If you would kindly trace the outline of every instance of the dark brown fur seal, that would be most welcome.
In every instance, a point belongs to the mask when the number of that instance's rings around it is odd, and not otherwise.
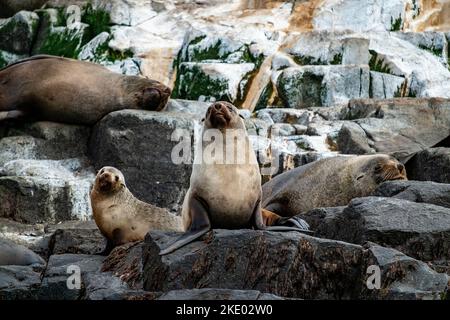
[[[187,232],[174,242],[160,252],[161,256],[167,254],[199,238],[213,228],[237,229],[244,228],[253,228],[261,230],[274,230],[278,231],[291,230],[306,230],[305,226],[301,228],[294,222],[297,228],[278,226],[267,227],[266,223],[277,224],[280,217],[270,212],[261,210],[261,178],[256,157],[248,138],[244,123],[240,116],[236,107],[227,102],[216,102],[208,108],[204,121],[202,136],[209,130],[213,129],[223,141],[223,147],[217,149],[216,156],[220,153],[225,154],[229,144],[226,136],[232,134],[233,130],[237,130],[234,148],[229,147],[234,158],[238,152],[242,152],[242,161],[227,161],[226,155],[220,162],[220,157],[206,160],[207,150],[213,144],[204,138],[199,141],[196,152],[190,182],[190,187],[185,197],[182,209],[182,215],[185,228]]]
[[[109,113],[117,110],[128,109],[140,109],[160,111],[164,108],[171,93],[170,89],[157,81],[135,76],[128,76],[115,73],[100,65],[59,57],[40,55],[16,62],[0,70],[0,119],[17,116],[22,114],[29,115],[42,120],[78,124],[92,125]]]
[[[17,265],[24,266],[36,264],[45,265],[45,261],[38,255],[32,251],[25,247],[17,244],[8,240],[0,238],[0,266],[11,265]]]
[[[387,180],[407,180],[405,166],[391,156],[382,154],[375,155],[349,156],[341,156],[323,159],[291,170],[279,175],[263,185],[263,207],[284,217],[291,217],[319,207],[332,207],[346,205],[354,198],[367,196],[374,192],[378,185]]]
[[[149,230],[176,231],[183,231],[181,217],[173,215],[165,209],[143,202],[134,197],[125,184],[125,180],[123,175],[118,169],[111,167],[103,167],[98,173],[90,196],[94,219],[100,231],[109,241],[105,254],[114,247],[125,243],[143,240]]]

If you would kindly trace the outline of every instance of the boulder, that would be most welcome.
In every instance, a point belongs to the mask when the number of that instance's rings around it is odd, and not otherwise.
[[[377,99],[389,99],[402,96],[403,89],[405,85],[405,78],[385,73],[374,71],[370,71],[370,84],[369,97]]]
[[[39,17],[36,13],[25,11],[20,11],[10,18],[4,20],[0,20],[0,50],[19,55],[29,55],[31,51],[34,39],[38,29],[39,21]],[[0,10],[2,13],[3,15],[3,10]]]
[[[142,200],[176,212],[180,207],[189,185],[192,157],[192,145],[194,138],[195,116],[184,113],[171,113],[128,110],[109,113],[94,127],[89,147],[96,169],[106,166],[114,166],[123,172],[128,187],[135,196]],[[174,149],[175,145],[180,147],[180,140],[184,143],[185,150],[180,154],[182,148]],[[176,133],[182,134],[183,139],[178,139]],[[172,158],[172,152],[176,158],[176,164]],[[184,160],[178,157],[185,156]]]
[[[31,266],[0,266],[0,300],[36,300],[38,291],[41,283],[41,270],[37,270]]]
[[[353,125],[343,127],[339,133],[338,140],[338,150],[350,154],[359,153],[363,151],[372,149],[378,153],[386,153],[391,154],[401,161],[406,162],[416,153],[428,147],[434,146],[447,138],[450,133],[450,100],[437,98],[421,99],[398,98],[383,100],[351,100],[344,116],[345,119],[353,120],[361,129]]]
[[[359,98],[369,98],[369,83],[370,79],[368,67],[363,65],[358,66],[353,65],[349,66],[307,66],[283,69],[277,81],[277,91],[285,107],[292,108],[299,108],[325,106],[330,106],[338,104],[346,104],[350,99]]]
[[[49,244],[49,255],[56,255],[69,253],[72,254],[87,254],[94,255],[102,252],[105,247],[106,239],[101,234],[96,225],[95,224],[91,227],[83,228],[69,228],[57,229],[51,236]]]
[[[431,182],[417,181],[413,181],[389,181],[380,185],[374,193],[373,196],[390,197],[421,203],[427,203],[448,208],[450,208],[450,184],[446,184]]]
[[[403,199],[378,197],[354,198],[346,208],[322,209],[312,210],[304,216],[307,222],[311,222],[311,227],[316,236],[359,244],[371,241],[383,246],[394,248],[416,259],[427,261],[450,259],[450,209],[432,204],[411,202]]]
[[[407,172],[410,179],[425,181],[432,181],[444,183],[450,183],[450,148],[439,147],[437,148],[430,148],[417,153],[407,164]]]
[[[52,255],[49,260],[48,264],[42,279],[42,283],[38,295],[38,299],[43,300],[77,300],[81,298],[84,289],[86,285],[86,275],[99,272],[104,258],[103,256],[76,254],[64,254],[60,255]],[[76,280],[69,277],[77,277],[79,274],[80,286],[76,286]],[[69,282],[74,287],[68,287]]]
[[[150,232],[147,236],[143,250],[143,271],[144,289],[150,291],[165,292],[206,288],[241,290],[256,290],[284,297],[312,299],[323,299],[368,298],[372,299],[395,298],[405,298],[407,292],[409,298],[419,299],[431,297],[437,299],[446,291],[448,279],[446,275],[437,273],[423,263],[394,250],[373,245],[365,247],[333,240],[321,239],[294,232],[267,232],[247,230],[213,230],[200,241],[196,241],[166,256],[159,256],[159,250],[177,237],[175,233]],[[368,266],[378,265],[385,276],[378,290],[369,290],[366,286]]]

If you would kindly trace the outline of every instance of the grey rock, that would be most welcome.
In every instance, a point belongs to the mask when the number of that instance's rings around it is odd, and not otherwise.
[[[401,199],[377,197],[354,198],[345,209],[323,209],[312,211],[305,216],[306,221],[311,222],[313,231],[317,225],[315,236],[361,244],[367,241],[371,241],[383,246],[394,248],[416,259],[430,261],[450,258],[450,209],[430,204],[413,202]]]
[[[173,112],[186,113],[190,114],[195,115],[196,119],[201,120],[205,116],[207,108],[211,105],[211,103],[205,102],[196,101],[179,99],[170,99],[165,107],[164,111],[169,112]]]
[[[36,13],[24,11],[20,11],[10,18],[4,20],[0,20],[0,49],[15,54],[24,55],[28,55],[30,54],[33,42],[36,35],[39,23],[39,17]],[[0,16],[4,15],[2,9],[1,12]],[[3,5],[0,4],[0,10]]]
[[[307,66],[284,69],[278,79],[277,84],[277,91],[285,107],[292,108],[298,108],[326,106],[332,106],[338,104],[346,104],[350,99],[359,98],[369,98],[369,69],[367,65],[355,66]]]
[[[77,228],[73,229],[66,228],[64,229],[58,229],[51,235],[49,246],[50,254],[63,254],[67,253],[76,254],[98,254],[104,250],[106,243],[106,239],[101,234],[97,227],[90,229],[86,228],[82,229]]]
[[[432,181],[444,183],[450,183],[450,148],[438,147],[440,148],[430,148],[417,153],[407,164],[407,172],[410,179],[425,181]]]
[[[376,99],[388,99],[402,96],[402,90],[404,87],[406,82],[405,78],[381,72],[371,71],[370,74],[370,82],[371,80],[369,96]]]
[[[131,290],[128,285],[118,278],[114,276],[108,272],[95,272],[93,273],[89,273],[84,276],[85,293],[83,295],[83,299],[88,300],[124,300]]]
[[[175,290],[167,292],[160,296],[157,300],[283,300],[283,298],[272,294],[262,293],[256,290],[237,290],[223,289],[205,288],[200,289],[182,290]]]
[[[31,266],[0,266],[0,300],[36,300],[38,291],[41,283],[41,270],[37,270]]]
[[[191,170],[193,136],[196,122],[194,116],[183,113],[171,113],[129,110],[125,110],[111,113],[101,120],[94,129],[90,143],[90,149],[91,155],[97,169],[107,165],[116,167],[124,173],[128,187],[135,196],[142,200],[173,211],[178,211],[188,187]],[[186,134],[187,149],[181,156],[187,156],[186,163],[176,164],[172,161],[172,153],[176,145],[180,146],[180,142],[172,138],[176,128]]]
[[[439,143],[447,138],[450,134],[450,100],[438,98],[426,98],[420,99],[398,98],[399,99],[376,100],[352,100],[343,116],[346,120],[353,120],[365,133],[369,143],[364,143],[363,137],[358,138],[358,144],[353,143],[352,139],[348,139],[357,149],[344,145],[339,146],[348,153],[357,153],[358,150],[373,149],[378,153],[386,153],[391,154],[401,161],[406,162],[416,153]],[[358,135],[362,135],[360,129]]]
[[[375,150],[370,147],[370,142],[364,130],[357,124],[353,122],[346,122],[341,128],[338,134],[337,139],[337,148],[344,154],[362,154],[375,153]]]
[[[365,245],[367,249],[365,253],[367,266],[378,266],[381,272],[380,276],[381,284],[380,290],[374,289],[369,289],[368,285],[364,289],[362,295],[369,299],[408,300],[441,300],[448,289],[448,285],[449,277],[444,274],[434,272],[427,264],[411,258],[396,250],[382,247],[376,244],[370,243]],[[369,283],[372,282],[367,278]],[[388,290],[384,289],[388,286]]]
[[[41,300],[79,300],[82,296],[83,290],[85,287],[85,276],[89,274],[100,272],[104,257],[92,255],[70,254],[64,254],[60,255],[52,255],[50,258],[42,280],[42,284],[39,290],[38,298]],[[73,283],[69,277],[79,271],[81,278],[80,288],[69,288],[68,283],[73,284]]]
[[[182,293],[181,297],[188,298],[187,294],[178,290],[192,290],[206,288],[237,290],[255,290],[284,297],[314,299],[368,298],[373,299],[393,298],[400,299],[406,297],[416,299],[437,298],[446,291],[448,279],[446,275],[436,273],[425,264],[394,250],[373,245],[365,247],[343,242],[316,238],[294,232],[267,232],[247,230],[213,230],[200,241],[196,241],[166,256],[159,256],[159,250],[179,235],[174,233],[150,232],[147,236],[143,250],[143,273],[145,290],[155,292],[169,292],[169,298],[176,298]],[[386,281],[382,281],[380,290],[370,291],[366,288],[367,268],[374,264],[379,266],[386,276]]]
[[[432,182],[417,181],[413,181],[389,181],[380,185],[374,193],[373,196],[390,197],[421,203],[427,203],[439,206],[450,208],[450,184],[444,184]]]

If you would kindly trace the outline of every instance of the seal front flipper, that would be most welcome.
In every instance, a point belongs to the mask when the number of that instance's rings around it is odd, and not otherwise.
[[[189,202],[189,214],[191,223],[188,231],[177,239],[166,248],[160,251],[160,255],[165,255],[170,253],[182,247],[199,238],[205,234],[211,229],[211,225],[208,214],[207,210],[202,202],[198,199],[194,197],[190,197]]]

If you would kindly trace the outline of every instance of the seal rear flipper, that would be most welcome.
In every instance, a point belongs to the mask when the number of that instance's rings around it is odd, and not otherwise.
[[[177,239],[166,248],[160,251],[160,255],[165,255],[170,253],[190,243],[199,238],[205,234],[211,229],[211,225],[208,213],[203,202],[196,198],[191,196],[189,199],[189,213],[191,224],[188,231]]]
[[[314,232],[309,229],[310,227],[308,223],[304,220],[296,216],[295,217],[287,218],[280,218],[280,219],[276,221],[276,225],[268,227],[267,230],[270,231],[297,231],[303,233],[309,234],[313,234]]]

